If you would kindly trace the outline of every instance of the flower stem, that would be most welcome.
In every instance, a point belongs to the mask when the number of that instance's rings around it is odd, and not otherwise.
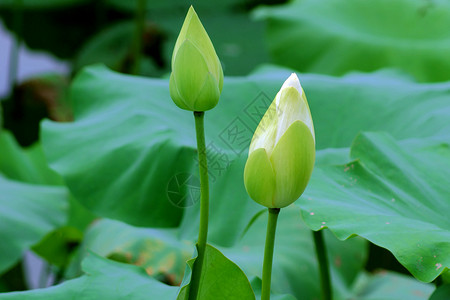
[[[270,298],[271,279],[273,256],[275,239],[275,235],[278,215],[280,210],[279,208],[269,208],[268,222],[267,229],[265,246],[263,267],[262,282],[262,287],[261,300],[269,300]]]
[[[197,142],[199,166],[201,191],[200,208],[200,224],[197,248],[198,255],[193,266],[192,274],[189,291],[189,300],[193,300],[197,299],[205,253],[207,239],[208,227],[209,205],[209,188],[208,175],[206,151],[204,129],[204,112],[194,112]]]
[[[323,236],[322,230],[317,231],[313,231],[313,235],[314,239],[316,254],[318,260],[320,276],[321,284],[322,300],[332,300],[331,283],[329,269],[329,265],[328,258],[326,252],[326,248]]]
[[[145,26],[146,1],[147,0],[138,0],[136,8],[135,17],[135,38],[133,48],[133,59],[132,74],[139,75],[140,71],[140,67],[142,54],[143,42],[142,42]]]
[[[17,78],[19,59],[19,54],[20,48],[22,41],[23,17],[23,7],[22,0],[15,0],[14,4],[13,27],[16,34],[16,39],[12,41],[12,45],[11,49],[9,69],[8,80],[9,80],[8,84],[11,89],[13,93]]]

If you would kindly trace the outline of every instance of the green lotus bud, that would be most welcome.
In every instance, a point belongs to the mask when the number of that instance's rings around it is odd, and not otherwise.
[[[172,58],[172,72],[170,78],[170,95],[177,106],[183,109],[193,111],[204,111],[212,109],[217,105],[223,84],[223,73],[221,65],[212,43],[209,37],[192,6],[189,10],[175,45]]]
[[[315,137],[312,119],[306,98],[297,76],[293,73],[285,82],[260,122],[251,141],[248,159],[245,166],[244,175],[244,183],[249,196],[258,203],[270,208],[281,208],[289,205],[298,199],[305,189],[312,173],[315,159]]]

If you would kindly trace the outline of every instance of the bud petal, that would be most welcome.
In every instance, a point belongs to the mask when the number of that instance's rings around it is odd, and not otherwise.
[[[172,58],[172,72],[169,84],[171,96],[176,105],[183,109],[194,111],[205,111],[211,109],[217,105],[223,84],[223,73],[221,65],[211,41],[208,36],[192,6],[189,10],[175,45]]]
[[[183,103],[189,110],[193,110],[195,102],[200,92],[204,85],[206,78],[208,75],[208,68],[203,56],[193,44],[189,40],[185,40],[179,48],[176,56],[173,61],[173,70],[169,84],[171,96],[175,103],[182,108],[178,103]],[[179,98],[175,97],[176,94],[180,96]],[[191,102],[186,100],[191,99]],[[171,81],[173,85],[170,85]]]
[[[247,161],[244,171],[244,181],[247,192],[253,200],[267,207],[274,207],[273,202],[275,190],[275,175],[265,149],[259,148],[250,155]]]
[[[272,151],[275,146],[277,130],[277,122],[278,118],[277,113],[276,103],[277,102],[273,101],[264,115],[255,131],[254,135],[251,142],[249,151],[249,155],[255,150],[260,148],[264,148],[269,156],[271,155]]]
[[[301,121],[297,120],[292,124],[279,140],[270,158],[276,177],[276,191],[273,201],[277,208],[281,208],[289,205],[298,199],[304,191],[310,178],[313,169],[315,158],[315,147],[313,137],[308,127]]]
[[[198,94],[194,104],[195,111],[205,111],[210,109],[216,106],[220,96],[220,92],[218,84],[214,77],[210,74],[208,74],[206,79],[204,82],[199,94]]]

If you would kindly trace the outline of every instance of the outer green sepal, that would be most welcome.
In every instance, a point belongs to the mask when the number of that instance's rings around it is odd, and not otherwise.
[[[250,154],[244,169],[244,181],[247,192],[253,200],[262,205],[268,207],[276,207],[273,202],[275,191],[275,175],[266,152],[263,148],[259,148]]]
[[[208,36],[192,6],[189,10],[175,45],[172,58],[172,71],[169,84],[171,97],[176,105],[183,109],[193,111],[204,111],[212,109],[217,105],[223,85],[223,71],[221,65],[214,48]]]
[[[273,199],[274,207],[281,208],[288,206],[298,199],[304,191],[309,181],[313,168],[315,160],[315,146],[313,137],[308,127],[303,122],[298,120],[293,123],[283,135],[275,147],[270,158],[272,166],[275,171],[276,192]]]

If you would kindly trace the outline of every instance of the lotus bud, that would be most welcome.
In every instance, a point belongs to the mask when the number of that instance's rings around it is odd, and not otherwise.
[[[204,111],[212,109],[217,105],[223,84],[223,71],[218,57],[211,41],[208,35],[200,21],[193,7],[191,6],[186,17],[175,45],[172,57],[172,71],[169,84],[170,88],[170,95],[177,106],[183,109],[193,111]]]
[[[306,97],[296,74],[293,73],[284,83],[257,127],[250,145],[249,153],[244,172],[244,181],[247,192],[252,199],[261,205],[271,208],[282,208],[288,206],[299,198],[304,191],[311,176],[315,160],[315,137],[312,119]]]

